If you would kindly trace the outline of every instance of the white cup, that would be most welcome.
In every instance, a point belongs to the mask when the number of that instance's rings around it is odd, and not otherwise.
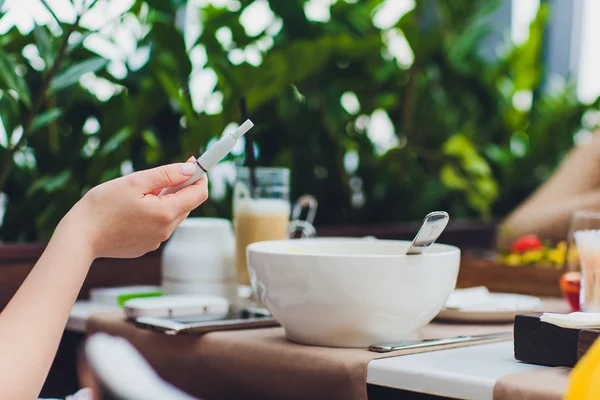
[[[235,252],[235,240],[231,222],[225,219],[209,218],[189,218],[181,223],[165,246],[162,256],[162,286],[165,294],[209,294],[225,297],[234,305],[237,298],[237,287],[234,262]]]

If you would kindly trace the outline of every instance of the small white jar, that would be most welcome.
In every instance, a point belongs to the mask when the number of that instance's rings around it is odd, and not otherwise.
[[[233,305],[237,303],[237,286],[235,272],[235,239],[231,222],[225,219],[209,218],[187,218],[177,228],[165,246],[162,255],[162,286],[165,294],[200,294],[215,295],[224,297]]]

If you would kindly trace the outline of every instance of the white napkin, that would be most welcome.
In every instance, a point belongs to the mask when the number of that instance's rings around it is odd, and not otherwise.
[[[541,321],[553,324],[565,328],[577,329],[582,328],[600,328],[600,313],[592,313],[574,312],[569,314],[543,313],[540,319]]]
[[[487,288],[483,286],[476,287],[461,289],[455,289],[446,302],[445,307],[457,309],[464,309],[484,305],[490,301],[490,293]]]
[[[533,309],[539,305],[540,299],[527,296],[499,293],[492,293],[484,286],[461,289],[456,289],[449,297],[445,305],[446,308],[457,309],[463,311],[511,311],[528,310]]]

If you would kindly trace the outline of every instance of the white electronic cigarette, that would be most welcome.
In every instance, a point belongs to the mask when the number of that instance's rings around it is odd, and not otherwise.
[[[179,185],[167,188],[162,191],[160,195],[164,195],[176,192],[196,182],[225,157],[233,148],[239,139],[251,129],[254,125],[250,120],[246,120],[236,131],[228,135],[223,136],[220,140],[208,148],[206,152],[201,155],[194,163],[195,173],[185,182]]]

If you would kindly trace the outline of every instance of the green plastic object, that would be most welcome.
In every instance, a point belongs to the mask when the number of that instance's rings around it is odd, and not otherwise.
[[[131,299],[137,298],[158,297],[163,296],[163,292],[159,291],[155,291],[157,292],[134,293],[130,294],[124,294],[117,297],[117,302],[119,307],[123,309],[125,302]]]

